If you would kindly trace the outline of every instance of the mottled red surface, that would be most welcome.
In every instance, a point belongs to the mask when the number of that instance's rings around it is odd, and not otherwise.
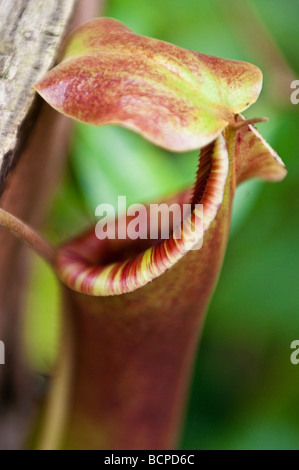
[[[259,178],[270,181],[280,181],[286,176],[287,172],[286,168],[283,162],[277,154],[277,152],[271,148],[254,126],[251,125],[243,127],[237,131],[235,151],[235,156],[237,180],[238,184],[250,178]],[[241,121],[245,118],[238,116],[238,120]]]
[[[74,392],[70,406],[70,421],[65,444],[67,448],[142,449],[168,449],[175,446],[182,418],[193,359],[203,317],[217,279],[224,254],[230,217],[230,204],[233,189],[229,180],[227,190],[227,200],[219,212],[217,219],[208,233],[202,249],[198,251],[190,252],[169,271],[148,285],[132,293],[120,296],[100,298],[89,297],[69,291],[67,295],[76,330],[75,369],[73,388]]]
[[[36,90],[55,108],[67,115],[81,121],[96,125],[117,123],[134,130],[160,146],[176,151],[184,151],[201,147],[211,142],[233,119],[233,114],[245,109],[256,100],[260,92],[262,81],[262,74],[256,66],[243,62],[223,59],[183,49],[169,43],[135,34],[124,25],[115,20],[107,18],[100,18],[87,23],[72,34],[66,48],[64,60],[35,85]]]

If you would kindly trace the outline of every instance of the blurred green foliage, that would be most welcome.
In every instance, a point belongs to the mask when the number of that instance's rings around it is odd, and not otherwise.
[[[180,447],[187,449],[299,449],[299,368],[290,363],[290,343],[299,337],[299,209],[298,186],[299,164],[298,152],[299,106],[290,105],[290,77],[299,78],[298,48],[299,40],[299,5],[297,0],[254,0],[239,2],[232,0],[162,0],[108,0],[103,14],[123,21],[136,32],[172,42],[180,46],[223,57],[251,61],[264,71],[264,90],[258,103],[249,110],[247,116],[269,116],[270,122],[260,126],[262,133],[283,158],[289,170],[289,176],[281,184],[266,184],[254,181],[239,187],[235,202],[231,235],[225,262],[218,286],[210,307],[198,355],[188,411]],[[127,130],[115,127],[97,128],[80,124],[75,127],[68,167],[63,183],[57,190],[49,219],[47,231],[55,242],[74,234],[94,220],[95,207],[102,202],[116,203],[117,195],[127,195],[128,203],[152,200],[182,188],[194,181],[197,154],[173,155],[152,145]],[[40,372],[49,373],[57,350],[59,323],[57,314],[58,292],[53,276],[42,263],[37,263],[27,307],[26,343],[30,360]],[[290,68],[283,64],[284,56]]]

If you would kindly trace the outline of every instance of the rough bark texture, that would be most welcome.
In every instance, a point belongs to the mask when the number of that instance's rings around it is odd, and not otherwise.
[[[33,0],[0,0],[0,103],[1,109],[0,132],[0,206],[34,226],[38,226],[46,216],[49,197],[61,174],[66,155],[66,146],[70,129],[70,121],[36,100],[31,87],[55,62],[64,37],[68,31],[98,13],[98,0],[50,0],[46,2]],[[1,228],[0,236],[0,338],[5,344],[6,365],[0,365],[0,449],[19,448],[28,429],[28,419],[34,407],[32,397],[32,382],[24,364],[21,334],[23,297],[28,272],[26,248]]]

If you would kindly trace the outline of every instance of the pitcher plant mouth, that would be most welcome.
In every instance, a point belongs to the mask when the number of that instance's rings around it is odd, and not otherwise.
[[[163,274],[199,243],[215,218],[222,201],[228,172],[229,164],[228,154],[224,137],[220,134],[217,139],[202,149],[200,155],[196,181],[191,200],[192,212],[181,224],[179,228],[180,234],[173,232],[170,237],[123,261],[109,263],[109,255],[106,250],[113,252],[113,245],[121,244],[124,252],[132,241],[102,240],[97,239],[94,230],[58,249],[56,255],[55,264],[58,275],[62,282],[75,291],[94,296],[102,296],[117,295],[131,292],[147,284]],[[190,192],[186,190],[179,198],[181,203],[185,201]],[[198,209],[197,204],[201,204],[203,212]],[[142,243],[138,243],[134,244],[137,249]],[[195,230],[200,226],[201,230]],[[103,262],[107,259],[108,263]]]

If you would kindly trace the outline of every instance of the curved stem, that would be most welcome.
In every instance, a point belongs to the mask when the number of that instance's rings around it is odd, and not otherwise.
[[[4,227],[14,234],[16,237],[25,242],[40,256],[49,264],[52,265],[54,264],[54,259],[55,251],[54,247],[50,244],[42,237],[30,227],[22,221],[11,214],[0,208],[0,226]]]

